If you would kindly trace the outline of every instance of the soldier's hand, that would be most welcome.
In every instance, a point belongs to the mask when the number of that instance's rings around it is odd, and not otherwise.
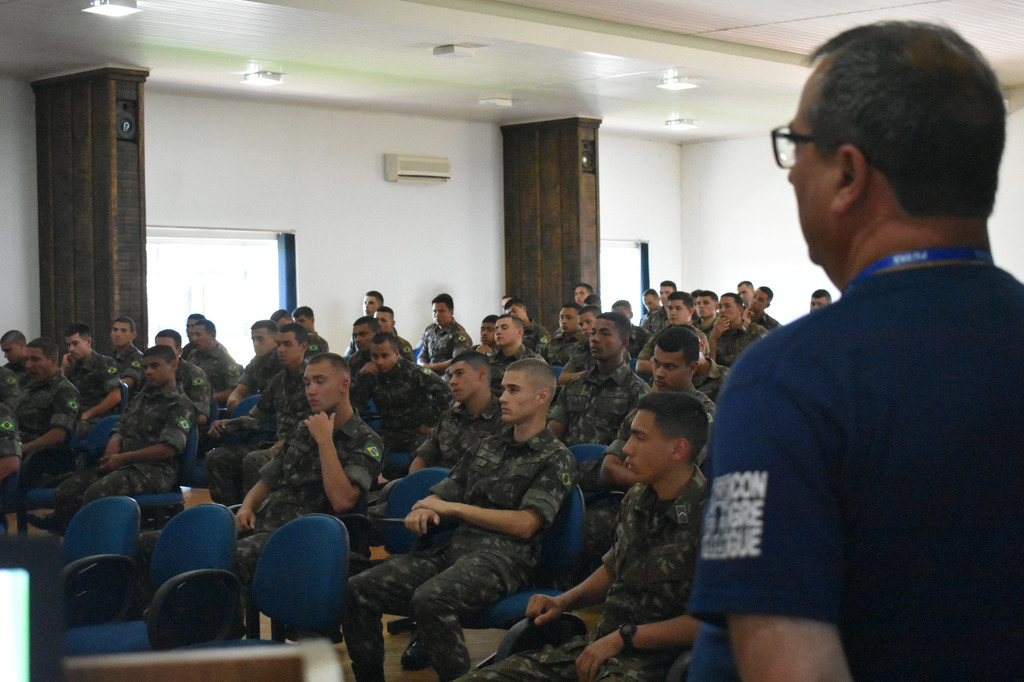
[[[728,319],[723,316],[720,316],[718,321],[715,324],[712,329],[712,336],[716,338],[721,336],[724,332],[730,328],[730,324]]]
[[[419,508],[412,511],[405,517],[405,527],[411,532],[419,536],[425,535],[428,532],[430,524],[438,525],[440,522],[440,516],[432,510],[424,508]]]
[[[74,360],[72,354],[69,352],[62,357],[61,368],[63,371],[67,371],[72,367]]]
[[[210,436],[216,438],[221,436],[226,425],[227,420],[216,420],[211,424],[208,432]]]
[[[238,510],[235,517],[237,529],[241,532],[254,530],[255,526],[255,515],[252,510],[242,505]]]
[[[615,631],[595,641],[586,648],[576,660],[575,665],[580,682],[590,682],[594,679],[600,668],[609,658],[621,652],[624,647],[621,635]]]
[[[334,428],[334,413],[328,415],[322,411],[311,416],[304,421],[310,434],[318,444],[325,439],[331,442]]]
[[[106,453],[99,459],[99,468],[103,471],[110,471],[119,467],[122,463],[120,453]]]
[[[481,343],[478,347],[477,351],[483,354],[487,354],[491,352],[492,348],[487,344]]]
[[[378,370],[376,364],[372,362],[369,362],[361,368],[359,374],[378,374]]]
[[[525,612],[525,616],[533,619],[534,625],[541,625],[557,618],[564,612],[564,607],[554,598],[548,595],[542,594],[535,594],[530,598]]]

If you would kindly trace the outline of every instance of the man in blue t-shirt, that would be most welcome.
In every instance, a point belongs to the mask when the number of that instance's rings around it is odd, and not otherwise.
[[[710,450],[713,478],[702,534],[701,560],[688,610],[703,620],[689,679],[879,680],[1024,679],[1024,456],[1023,390],[1024,286],[992,265],[987,228],[1005,136],[1005,109],[995,75],[977,51],[949,29],[924,24],[886,23],[849,30],[822,46],[791,125],[773,132],[776,161],[789,172],[811,258],[845,294],[839,302],[771,333],[738,361],[720,398]],[[947,301],[982,300],[969,329]],[[877,310],[890,311],[886,325],[877,325]]]

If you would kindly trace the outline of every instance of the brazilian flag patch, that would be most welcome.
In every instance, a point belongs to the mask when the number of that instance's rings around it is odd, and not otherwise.
[[[76,412],[78,411],[79,405],[77,401],[73,399],[69,399],[66,404],[69,408]]]
[[[567,489],[571,488],[573,484],[571,475],[568,471],[564,471],[560,473],[560,479],[562,483]]]
[[[204,384],[205,383],[203,378],[201,377],[197,377],[193,378],[192,383],[195,386],[199,386]]]
[[[178,421],[178,426],[183,430],[188,431],[191,427],[190,423],[187,419],[183,418]]]
[[[228,371],[232,372],[237,371],[238,367],[236,364],[232,364],[228,366]]]
[[[315,344],[308,346],[308,350],[312,353],[316,353],[320,351],[319,346]]]
[[[456,337],[458,341],[463,342],[468,342],[468,338],[464,335],[460,334]]]
[[[17,380],[15,376],[7,376],[5,380],[6,382],[7,383],[13,385],[17,383]]]
[[[118,370],[116,366],[112,366],[108,368],[107,372],[110,374],[116,374]]]
[[[364,448],[364,453],[366,454],[376,461],[381,461],[381,453],[379,448],[371,442],[367,442]]]
[[[710,412],[708,412],[707,415],[709,425],[714,423],[714,415]]]
[[[131,364],[131,366],[138,369],[139,368],[141,368],[141,364],[137,361],[132,361]]]
[[[6,419],[0,422],[0,431],[9,432],[14,432],[16,429],[15,425],[10,419]]]
[[[412,350],[410,346],[404,346],[402,350],[403,353],[408,354],[412,352]]]
[[[542,337],[538,340],[540,344],[545,345],[549,344],[549,341],[548,337]]]

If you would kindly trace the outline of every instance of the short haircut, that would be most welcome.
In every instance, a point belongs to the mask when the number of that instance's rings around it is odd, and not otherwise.
[[[651,288],[647,288],[643,293],[642,296],[645,297],[649,295],[658,296],[659,296],[659,292]]]
[[[579,315],[581,316],[588,313],[593,314],[597,316],[601,315],[601,310],[599,306],[591,305],[583,305],[579,310]]]
[[[83,323],[71,323],[65,330],[64,337],[70,337],[77,334],[83,339],[91,339],[92,337],[90,327]]]
[[[45,337],[39,337],[29,341],[26,345],[27,348],[32,348],[41,350],[46,358],[54,358],[58,357],[58,347],[56,342],[52,339]]]
[[[671,439],[680,438],[686,439],[690,446],[690,461],[692,462],[707,442],[709,428],[707,411],[699,399],[684,392],[668,391],[647,394],[637,402],[637,410],[651,412],[654,417],[654,424],[662,434]]]
[[[378,291],[374,290],[370,290],[363,295],[366,297],[371,297],[376,298],[379,304],[383,305],[384,299],[383,295]]]
[[[12,329],[3,334],[0,338],[0,343],[26,343],[26,337],[20,330]]]
[[[182,347],[182,338],[180,333],[172,329],[165,329],[160,331],[155,335],[155,339],[168,338],[173,341],[176,349],[180,350]]]
[[[374,333],[380,332],[380,325],[378,320],[372,316],[360,316],[353,324],[353,328],[364,325],[369,326]]]
[[[480,324],[491,324],[493,325],[497,323],[499,316],[495,314],[485,316]]]
[[[886,178],[902,208],[913,217],[942,216],[981,219],[992,213],[1005,139],[1006,110],[997,77],[982,55],[952,29],[931,24],[908,22],[883,22],[851,29],[836,36],[815,51],[811,60],[828,59],[817,100],[807,114],[817,153],[827,156],[844,144],[852,144],[862,152],[868,163]]]
[[[537,358],[524,358],[511,363],[506,369],[505,373],[506,375],[512,372],[520,372],[524,373],[535,387],[549,390],[552,398],[557,385],[557,379],[554,370],[544,360]]]
[[[601,300],[599,295],[595,294],[589,294],[584,300],[585,305],[594,305],[600,308],[601,304]]]
[[[292,314],[292,318],[305,317],[312,319],[315,319],[315,316],[311,307],[307,306],[299,306],[293,310]]]
[[[278,325],[272,320],[259,320],[250,327],[251,331],[255,331],[259,329],[264,329],[272,335],[276,335],[278,332]]]
[[[562,305],[560,309],[565,309],[567,308],[575,310],[578,314],[582,307],[573,301],[567,302]]]
[[[292,318],[292,316],[287,310],[283,309],[279,309],[270,316],[270,319],[276,323],[279,323],[281,319],[286,318]]]
[[[394,313],[393,309],[387,306],[381,305],[377,309],[374,313],[379,313],[390,314],[394,319]]]
[[[168,364],[173,363],[178,358],[177,353],[166,345],[157,344],[149,347],[144,351],[142,357],[156,357]]]
[[[670,287],[674,290],[676,290],[677,286],[675,282],[670,280],[665,280],[660,282],[660,287]]]
[[[504,310],[509,310],[513,306],[518,305],[528,309],[527,305],[523,299],[516,297],[512,297],[504,303]]]
[[[341,355],[331,352],[324,352],[313,355],[307,362],[307,367],[325,362],[329,363],[333,368],[347,376],[351,377],[351,371],[347,362]]]
[[[678,325],[665,328],[658,336],[655,343],[656,347],[668,353],[673,353],[682,351],[686,363],[698,362],[700,353],[700,342],[694,330],[686,325]]]
[[[701,297],[708,297],[717,303],[719,299],[718,295],[714,291],[708,290],[701,290],[698,296]]]
[[[760,291],[766,294],[770,303],[774,297],[774,293],[772,289],[766,286],[759,286],[756,291]]]
[[[300,323],[292,322],[284,325],[279,328],[279,335],[287,333],[293,333],[297,343],[301,345],[309,343],[309,332]]]
[[[743,280],[745,281],[740,281],[737,285],[737,289],[741,288],[744,286],[748,286],[753,289],[753,285],[751,281]]]
[[[187,321],[206,320],[205,315],[198,313],[193,313],[187,316]]]
[[[612,305],[613,310],[618,307],[624,307],[632,313],[632,308],[630,302],[624,299],[616,300]]]
[[[456,363],[463,362],[468,364],[472,369],[477,370],[485,367],[489,379],[491,371],[491,365],[488,356],[477,351],[470,350],[461,353],[454,357],[451,364],[453,367]]]
[[[667,300],[672,301],[682,301],[687,308],[691,308],[694,307],[693,297],[689,292],[676,290],[668,295]]]
[[[204,318],[204,319],[198,321],[195,326],[205,329],[211,336],[216,337],[216,325],[210,320]]]
[[[832,296],[830,292],[824,289],[819,289],[814,291],[811,295],[812,298],[826,298],[830,303],[832,300]]]
[[[617,333],[621,339],[628,340],[632,331],[632,325],[629,320],[624,314],[616,312],[606,312],[598,315],[596,319],[602,319],[611,321],[615,327]]]
[[[497,321],[504,319],[511,320],[514,324],[518,328],[525,331],[525,325],[522,320],[515,316],[507,313],[497,316]]]
[[[431,301],[431,305],[440,303],[445,304],[450,310],[454,310],[454,305],[452,296],[446,293],[441,293],[433,298]]]
[[[136,325],[135,321],[131,318],[127,316],[120,316],[113,320],[112,325],[118,323],[127,324],[131,332],[137,331]]]
[[[586,289],[589,293],[593,294],[594,290],[593,286],[588,283],[584,282],[577,282],[572,289],[574,289],[582,287]]]
[[[398,343],[396,337],[390,333],[382,332],[378,332],[371,339],[371,345],[375,345],[388,344],[393,350],[398,351]]]
[[[744,304],[741,298],[738,293],[728,292],[721,295],[722,300],[728,298],[734,301],[734,303],[742,308]]]

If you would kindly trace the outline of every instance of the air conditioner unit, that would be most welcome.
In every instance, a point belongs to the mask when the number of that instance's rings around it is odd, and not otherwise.
[[[444,157],[411,156],[396,154],[385,154],[385,180],[392,182],[403,182],[436,183],[447,182],[451,179],[449,159]]]

